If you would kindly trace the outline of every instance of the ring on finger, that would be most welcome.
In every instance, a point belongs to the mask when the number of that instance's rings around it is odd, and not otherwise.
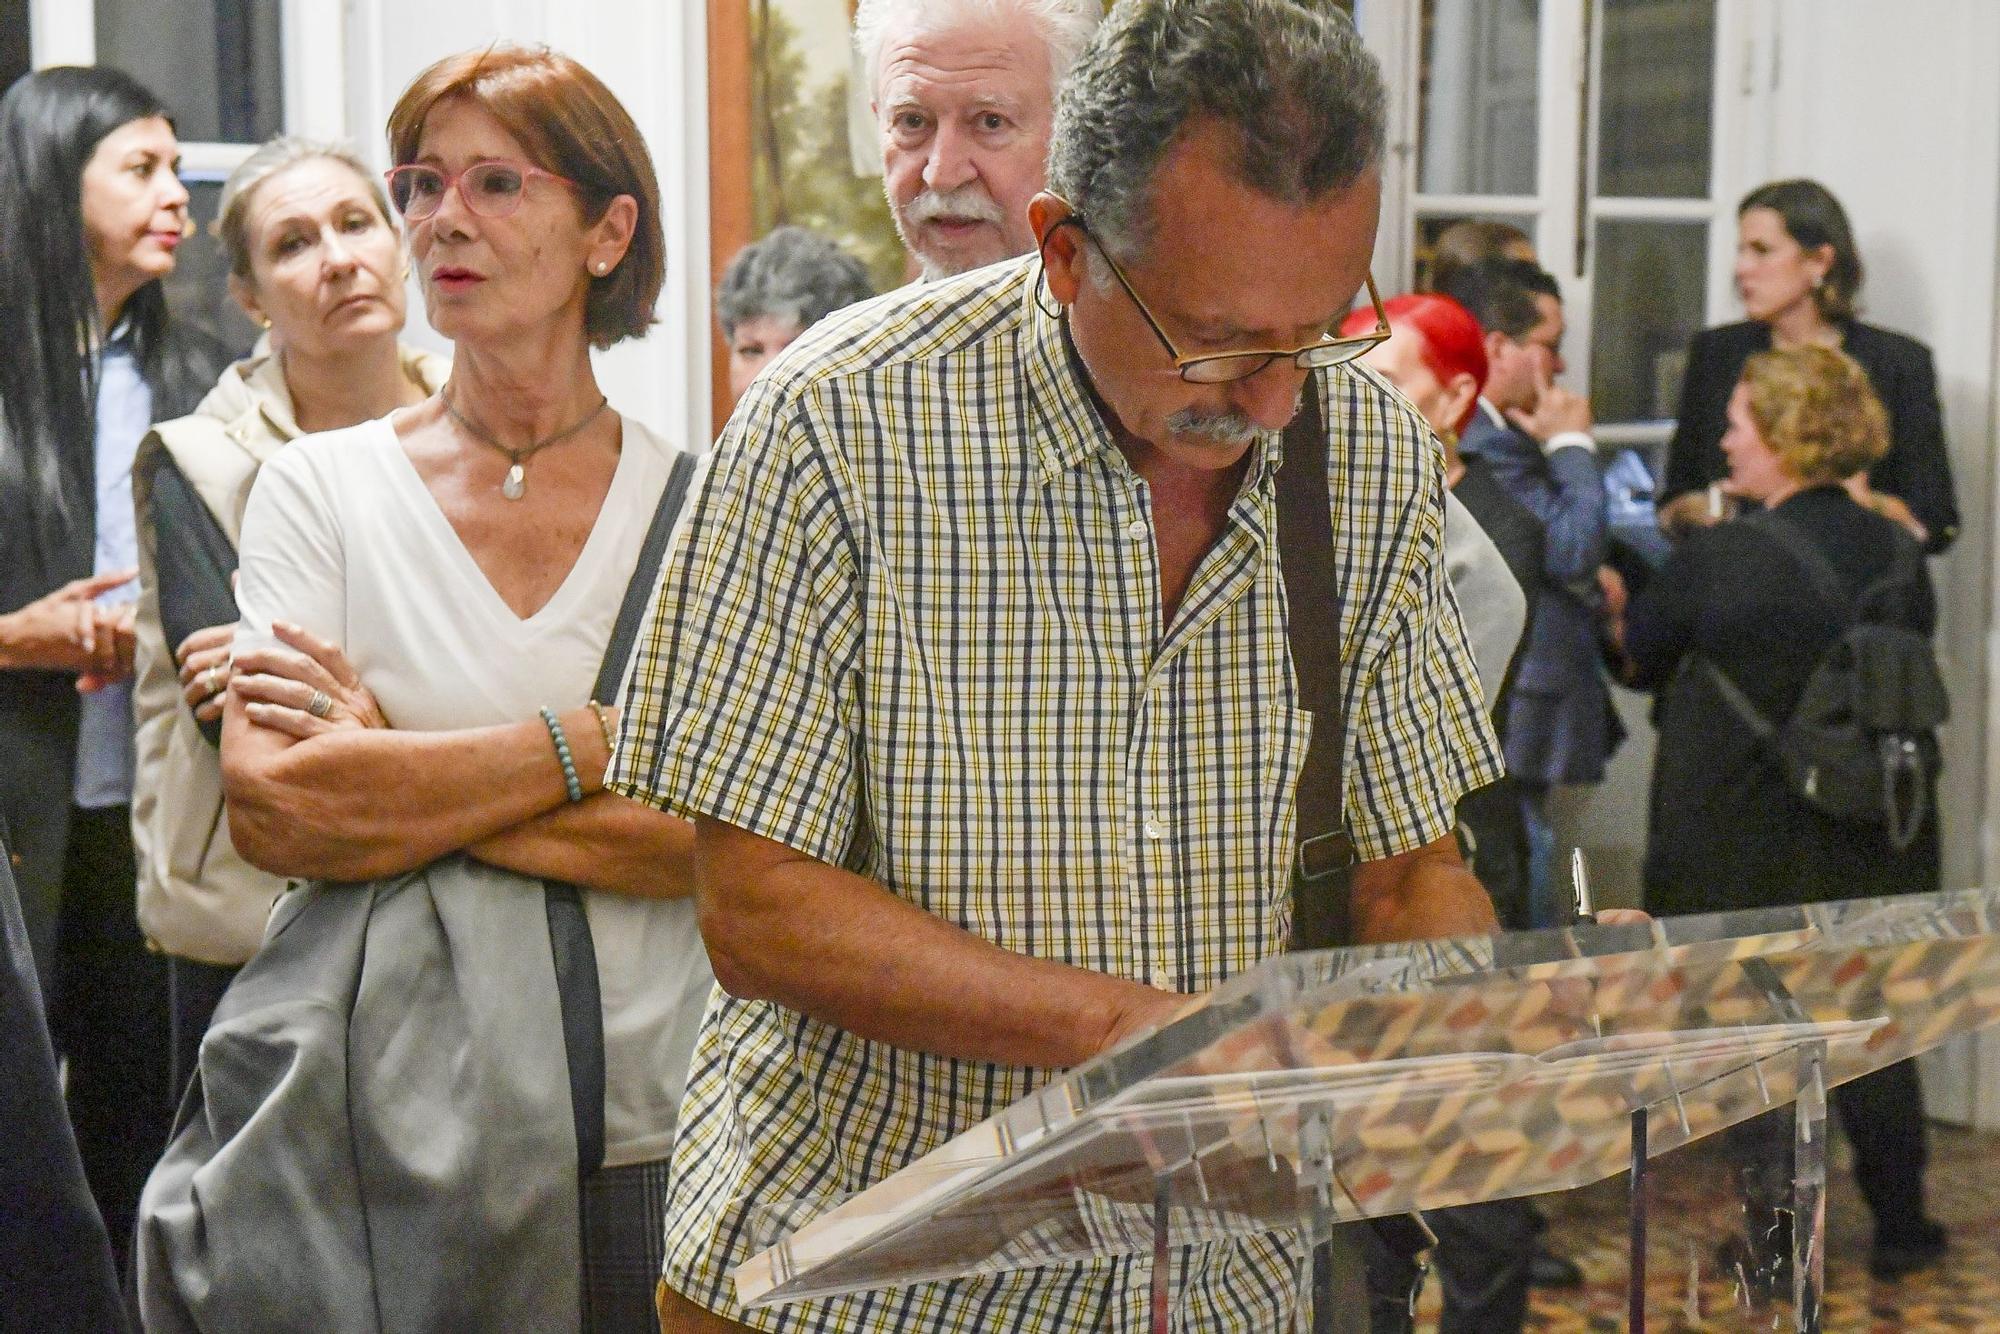
[[[313,717],[324,720],[330,716],[333,706],[333,698],[322,690],[314,688],[305,710]]]
[[[221,692],[228,684],[221,665],[217,664],[206,669],[202,675],[206,694],[212,696]]]

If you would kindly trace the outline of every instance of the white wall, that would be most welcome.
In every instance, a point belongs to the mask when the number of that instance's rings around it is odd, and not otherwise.
[[[2000,7],[1987,0],[1780,0],[1766,175],[1812,175],[1828,185],[1848,208],[1868,270],[1864,318],[1923,339],[1935,355],[1964,527],[1956,547],[1933,566],[1942,608],[1941,644],[1955,712],[1948,734],[1943,800],[1946,885],[2000,884],[2000,754],[1990,682],[2000,678],[2000,640],[1993,635],[1996,479],[1992,461],[1996,414],[1996,275],[2000,270],[2000,83],[1993,75],[2000,44]],[[1935,1113],[2000,1127],[2000,1034],[1948,1047],[1925,1065]]]
[[[383,125],[399,93],[418,71],[442,56],[497,40],[548,44],[581,61],[604,80],[631,112],[651,150],[660,181],[667,246],[667,279],[659,307],[660,323],[648,338],[598,355],[598,375],[613,404],[676,442],[705,448],[709,440],[709,410],[705,6],[690,0],[435,0],[420,5],[392,4],[387,0],[348,0],[345,33],[345,130],[372,159],[386,166]],[[441,346],[420,320],[420,300],[411,336]]]

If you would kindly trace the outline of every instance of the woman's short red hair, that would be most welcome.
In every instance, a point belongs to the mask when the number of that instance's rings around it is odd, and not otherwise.
[[[1477,391],[1482,392],[1489,370],[1482,328],[1470,312],[1452,298],[1434,293],[1413,293],[1390,298],[1383,307],[1392,330],[1411,330],[1419,335],[1418,348],[1423,363],[1442,384],[1461,374],[1471,374]],[[1371,331],[1375,326],[1373,310],[1357,309],[1342,323],[1341,331],[1344,336]],[[1461,433],[1477,408],[1476,396],[1453,427]]]
[[[594,226],[617,196],[630,195],[638,204],[638,224],[624,258],[609,274],[591,279],[586,308],[586,333],[592,345],[603,349],[627,337],[643,337],[655,320],[654,310],[664,281],[665,249],[656,173],[643,137],[628,112],[602,81],[576,60],[544,47],[525,47],[503,43],[446,57],[419,73],[397,101],[386,125],[392,162],[398,166],[417,160],[427,116],[443,100],[461,96],[488,112],[522,143],[535,165],[575,182],[586,224]]]

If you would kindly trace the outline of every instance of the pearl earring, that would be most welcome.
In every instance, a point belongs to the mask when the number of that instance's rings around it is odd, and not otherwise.
[[[604,276],[608,272],[609,266],[607,262],[600,260],[593,266],[595,274],[600,277]]]

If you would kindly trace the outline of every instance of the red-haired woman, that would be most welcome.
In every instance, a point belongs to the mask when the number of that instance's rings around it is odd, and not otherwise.
[[[587,1329],[653,1329],[652,1288],[662,1263],[665,1174],[694,1029],[712,982],[689,897],[692,830],[686,822],[601,790],[614,724],[592,691],[622,599],[678,450],[609,406],[592,373],[591,350],[645,334],[662,281],[664,246],[654,170],[633,120],[598,78],[566,56],[503,46],[447,58],[418,75],[390,115],[391,198],[408,223],[411,251],[432,326],[455,344],[452,374],[439,393],[375,422],[294,442],[260,472],[243,524],[239,597],[244,616],[225,716],[223,763],[234,843],[251,863],[288,878],[356,882],[401,874],[457,853],[526,877],[583,885],[604,1002],[605,1167],[583,1182],[583,1294]],[[435,1109],[453,1137],[505,1132],[461,1108]],[[501,1192],[575,1164],[521,1161],[518,1181],[471,1183]]]
[[[1467,545],[1460,516],[1469,515],[1497,548],[1520,591],[1521,608],[1496,671],[1505,674],[1531,610],[1529,602],[1541,581],[1545,529],[1533,513],[1511,497],[1478,456],[1460,456],[1457,437],[1474,413],[1488,370],[1483,329],[1464,307],[1447,296],[1427,293],[1398,296],[1383,304],[1393,335],[1362,358],[1410,399],[1442,441],[1449,497],[1463,505],[1462,512],[1447,506],[1446,557],[1476,654],[1490,652],[1478,627],[1493,616],[1477,583],[1462,576],[1452,551]],[[1442,1212],[1433,1218],[1441,1240],[1436,1259],[1444,1301],[1443,1329],[1519,1329],[1525,1317],[1527,1287],[1541,1221],[1527,1202],[1512,1200]],[[1518,783],[1505,777],[1460,799],[1457,813],[1471,866],[1492,897],[1502,922],[1513,927],[1528,926],[1527,842]],[[1505,717],[1505,684],[1492,699],[1495,721]],[[1399,1288],[1410,1276],[1382,1274],[1379,1281]]]
[[[1475,411],[1488,366],[1481,327],[1462,306],[1447,296],[1424,293],[1396,296],[1384,304],[1393,335],[1362,358],[1404,394],[1432,426],[1444,447],[1448,490],[1499,551],[1525,599],[1539,585],[1544,529],[1533,513],[1512,499],[1479,459],[1459,455],[1458,436]],[[1482,681],[1500,681],[1505,678],[1520,627],[1516,624],[1512,636],[1481,632],[1480,625],[1493,611],[1453,573],[1477,655],[1485,645],[1504,638],[1509,646],[1495,658],[1491,652],[1481,655]],[[1357,312],[1342,328],[1345,333],[1372,327],[1370,312]],[[1454,538],[1452,506],[1447,508],[1447,561]]]

